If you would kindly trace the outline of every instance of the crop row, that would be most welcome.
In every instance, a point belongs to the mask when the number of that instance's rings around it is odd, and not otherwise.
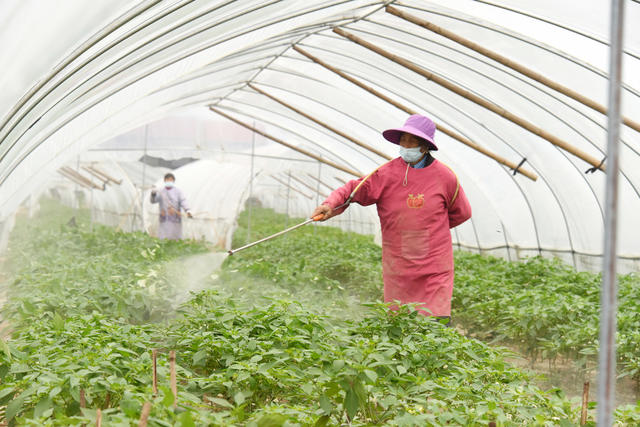
[[[599,299],[600,275],[587,272],[578,272],[558,260],[535,257],[522,262],[509,262],[502,259],[465,252],[456,252],[456,274],[453,304],[453,319],[470,332],[486,340],[515,344],[534,360],[538,358],[553,360],[559,357],[575,360],[580,365],[593,364],[598,347]],[[382,285],[379,248],[367,237],[323,227],[320,235],[308,229],[288,238],[255,248],[230,261],[231,265],[242,266],[255,276],[293,283],[299,280],[320,282],[325,287],[343,286],[364,299],[380,298]],[[620,374],[640,377],[640,298],[640,276],[633,274],[619,277],[618,351]],[[252,229],[264,235],[274,232],[283,226],[283,217],[265,209],[252,217]],[[238,233],[238,244],[244,243],[244,233]],[[241,229],[247,218],[243,215],[240,219]]]
[[[598,351],[600,293],[601,275],[585,272],[578,272],[557,260],[551,260],[538,257],[519,263],[510,263],[498,258],[459,253],[456,258],[457,268],[454,302],[457,318],[472,332],[489,339],[513,342],[529,354],[531,359],[540,358],[554,360],[559,357],[572,359],[582,366],[592,366]],[[640,277],[632,274],[619,277],[617,350],[621,376],[630,375],[640,378]]]
[[[545,392],[532,385],[530,375],[504,362],[501,352],[422,317],[408,307],[392,315],[379,302],[361,306],[358,315],[347,316],[329,301],[346,296],[342,276],[310,278],[304,273],[297,289],[317,289],[294,299],[276,296],[289,294],[290,284],[247,278],[258,273],[238,257],[226,264],[220,277],[174,312],[175,283],[168,282],[162,268],[167,261],[205,250],[200,243],[160,242],[141,234],[124,234],[102,227],[59,227],[42,229],[37,222],[21,223],[12,239],[8,261],[13,266],[3,314],[13,329],[0,354],[0,405],[5,405],[5,419],[15,425],[77,425],[93,423],[100,408],[104,425],[130,425],[137,422],[144,402],[151,402],[150,425],[245,425],[249,426],[371,424],[406,425],[485,425],[492,419],[500,425],[572,425],[576,418],[575,410],[559,391]],[[177,408],[169,386],[166,350],[177,351]],[[160,348],[158,394],[153,395],[151,349]],[[339,232],[332,230],[328,235],[339,240]],[[317,230],[316,237],[321,242],[324,231]],[[54,213],[45,211],[48,222]]]

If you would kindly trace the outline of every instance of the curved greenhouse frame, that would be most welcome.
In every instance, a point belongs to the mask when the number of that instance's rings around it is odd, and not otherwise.
[[[34,0],[6,0],[0,12],[0,85],[0,254],[6,250],[19,214],[35,215],[40,197],[52,197],[70,207],[89,206],[90,222],[156,235],[159,209],[149,197],[162,183],[165,172],[172,171],[194,214],[193,220],[185,223],[184,237],[229,250],[239,229],[251,240],[251,207],[269,208],[288,219],[306,217],[333,191],[349,180],[366,175],[397,156],[397,147],[385,141],[380,132],[404,122],[409,114],[425,114],[437,124],[435,157],[454,170],[473,208],[473,218],[452,231],[453,246],[459,249],[516,261],[538,256],[560,259],[579,271],[600,272],[613,252],[619,273],[640,272],[640,33],[634,24],[640,21],[640,3],[636,0],[595,1],[417,0],[113,0],[49,2]],[[354,207],[325,225],[372,236],[381,243],[379,218],[374,207]],[[608,24],[619,17],[625,18],[624,32],[615,37]],[[616,134],[615,88],[620,90],[620,132]],[[606,139],[613,134],[620,154],[611,158]],[[619,170],[616,194],[606,173]],[[610,64],[621,66],[621,77],[610,73]],[[620,233],[610,240],[616,220]]]

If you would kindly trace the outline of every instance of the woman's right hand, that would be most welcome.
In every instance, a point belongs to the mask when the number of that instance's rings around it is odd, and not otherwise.
[[[318,206],[314,211],[311,216],[311,218],[315,218],[317,216],[322,215],[322,218],[318,219],[320,221],[324,221],[332,217],[333,211],[331,207],[328,205],[325,204]]]

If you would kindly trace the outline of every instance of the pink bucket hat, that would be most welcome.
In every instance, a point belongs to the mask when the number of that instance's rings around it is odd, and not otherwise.
[[[395,144],[399,144],[402,133],[409,133],[425,140],[428,142],[429,150],[436,151],[438,149],[434,142],[434,138],[436,127],[435,123],[429,118],[425,116],[415,114],[417,115],[411,115],[406,121],[403,127],[385,130],[382,134],[385,139]]]

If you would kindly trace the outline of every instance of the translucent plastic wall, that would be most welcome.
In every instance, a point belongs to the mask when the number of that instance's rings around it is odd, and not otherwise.
[[[4,93],[0,96],[0,222],[5,223],[26,198],[40,190],[60,166],[72,167],[77,158],[97,161],[108,152],[97,148],[108,142],[109,160],[129,164],[137,171],[140,151],[176,159],[196,150],[197,157],[239,166],[225,176],[236,188],[232,195],[211,187],[203,176],[193,181],[192,198],[233,205],[224,215],[235,215],[247,190],[240,188],[248,176],[251,133],[239,133],[233,155],[196,146],[224,141],[224,134],[178,129],[187,138],[145,138],[145,125],[168,115],[207,117],[222,129],[232,129],[211,107],[342,169],[322,163],[321,179],[335,188],[342,180],[365,174],[396,154],[395,147],[381,139],[380,130],[401,124],[411,109],[431,116],[436,122],[515,164],[520,163],[539,178],[535,182],[439,131],[437,157],[455,170],[473,206],[474,218],[452,232],[457,246],[515,259],[536,254],[557,255],[579,268],[599,269],[603,232],[604,173],[584,173],[593,165],[461,95],[332,31],[336,26],[423,69],[527,122],[595,159],[605,158],[606,116],[561,93],[460,44],[385,11],[387,4],[495,51],[599,103],[606,104],[609,2],[598,1],[339,1],[176,1],[142,2],[104,0],[85,8],[83,2],[7,2],[0,11]],[[289,170],[314,187],[319,161],[260,136],[263,147],[277,147],[279,159],[262,157],[254,187],[265,203],[292,213],[301,216],[312,208],[319,196],[296,181],[304,196],[273,179],[288,180]],[[639,268],[640,238],[637,215],[640,210],[640,133],[626,125],[622,131],[619,255],[622,271]],[[623,115],[640,122],[640,36],[633,22],[640,22],[640,3],[628,0],[623,79]],[[367,233],[375,233],[375,211],[352,207],[354,218],[336,218],[334,222]],[[399,104],[403,110],[309,59],[299,48]],[[144,187],[160,179],[161,171],[129,193],[144,199]],[[132,130],[138,137],[125,141],[118,137]],[[373,148],[376,153],[353,142],[353,138]],[[341,136],[326,126],[350,136]]]

